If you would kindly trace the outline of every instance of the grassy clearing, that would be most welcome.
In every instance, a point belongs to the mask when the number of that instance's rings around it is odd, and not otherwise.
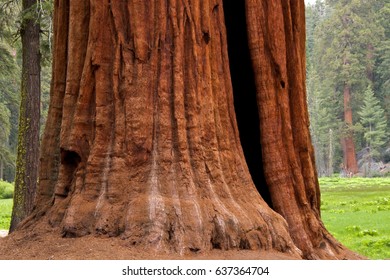
[[[342,243],[353,250],[366,256],[372,259],[390,259],[390,178],[321,178],[320,182],[322,197],[321,201],[322,218],[329,231]]]
[[[6,199],[11,198],[13,197],[14,189],[14,185],[10,183],[0,180],[0,199]]]
[[[13,204],[12,199],[0,199],[0,229],[8,230],[10,223],[11,218],[12,206]]]

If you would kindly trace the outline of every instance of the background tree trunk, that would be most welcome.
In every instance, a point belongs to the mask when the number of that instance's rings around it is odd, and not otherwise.
[[[343,156],[344,161],[343,163],[345,171],[349,174],[356,174],[358,171],[355,148],[352,126],[353,126],[353,119],[351,99],[351,89],[347,82],[344,86],[344,120],[346,127],[346,131],[344,136],[342,140]]]
[[[2,159],[0,157],[0,180],[3,180],[3,176],[4,164]]]
[[[162,251],[189,252],[214,249],[247,249],[276,250],[307,258],[357,258],[329,235],[320,219],[320,196],[309,133],[305,93],[305,49],[304,1],[223,1],[219,0],[193,1],[160,0],[156,1],[91,1],[55,1],[55,41],[51,103],[43,143],[40,185],[35,214],[28,222],[33,223],[44,214],[52,227],[62,227],[63,237],[75,237],[91,234],[120,236],[133,244]],[[254,84],[253,91],[244,88],[233,95],[226,38],[225,14],[234,14],[235,9],[243,9],[244,28],[231,33],[248,32],[248,42],[243,41],[251,63],[245,66]],[[257,104],[259,123],[247,121],[254,131],[260,130],[259,143],[251,144],[240,140],[233,99],[252,93]],[[246,145],[258,145],[263,164],[250,163],[251,176],[243,150]],[[270,192],[271,199],[265,202],[260,194],[262,188]],[[256,187],[253,181],[257,165],[260,175]]]
[[[17,153],[15,187],[14,200],[10,230],[11,233],[20,222],[32,212],[38,180],[39,147],[40,117],[40,62],[39,25],[34,17],[30,15],[28,19],[23,19],[23,23],[21,31],[22,43],[22,51],[23,55],[22,62],[21,97],[19,123],[18,146]],[[23,10],[26,11],[36,4],[36,0],[24,0],[22,4]]]
[[[331,177],[334,173],[333,167],[334,155],[334,141],[333,130],[331,129],[329,129],[329,144],[328,161],[327,172],[327,176]]]

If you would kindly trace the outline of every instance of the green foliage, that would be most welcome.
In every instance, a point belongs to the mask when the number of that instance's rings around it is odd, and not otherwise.
[[[384,111],[380,105],[379,100],[375,96],[370,85],[364,93],[364,97],[363,104],[359,113],[360,117],[360,122],[363,128],[365,144],[369,149],[369,156],[375,158],[379,157],[381,150],[384,146],[388,140],[388,136],[386,132],[387,125],[385,117]]]
[[[18,0],[0,0],[0,40],[11,40],[15,33],[14,27],[15,25],[14,16],[20,12]]]
[[[367,229],[369,230],[364,230],[359,232],[357,235],[358,237],[369,236],[378,236],[379,234],[377,230],[373,230]]]
[[[384,111],[382,119],[390,120],[390,30],[390,0],[382,0],[364,1],[358,0],[331,0],[326,1],[318,1],[313,5],[306,6],[307,62],[307,93],[311,127],[312,140],[315,151],[317,171],[320,176],[331,176],[333,172],[338,171],[343,157],[340,138],[347,134],[353,135],[357,153],[367,146],[364,134],[365,126],[360,122],[358,113],[364,104],[365,93],[367,86],[371,85]],[[350,88],[351,96],[351,101],[348,107],[352,109],[353,117],[353,124],[344,125],[344,94],[345,84]],[[390,125],[388,120],[384,135],[389,135]]]
[[[42,134],[44,130],[47,117],[48,113],[50,96],[51,71],[51,66],[43,66],[41,70],[41,121],[40,125],[41,133]]]
[[[3,175],[4,170],[13,167],[15,158],[10,139],[15,136],[15,123],[14,114],[12,113],[13,105],[17,104],[16,92],[18,87],[17,86],[15,78],[15,74],[17,74],[18,67],[16,63],[16,59],[12,53],[13,51],[10,45],[4,40],[0,40],[0,169],[1,167],[0,174]]]
[[[50,85],[51,72],[51,68],[52,36],[52,24],[54,4],[54,0],[38,0],[36,8],[38,12],[38,16],[41,30],[41,36],[40,45],[42,56],[41,61],[42,67],[44,72],[50,73],[42,78],[44,78],[47,76],[49,80],[42,82],[42,87],[46,85]],[[49,68],[48,71],[44,69],[45,68]]]
[[[341,178],[333,177],[331,178],[320,178],[320,184],[322,196],[321,206],[322,220],[329,231],[342,243],[351,249],[371,259],[390,259],[390,178]]]
[[[316,72],[315,67],[310,67],[307,83],[307,89],[311,94],[308,95],[309,112],[311,124],[310,128],[311,130],[312,138],[315,150],[316,164],[319,176],[332,176],[334,169],[334,163],[340,159],[336,156],[335,157],[337,146],[340,141],[338,132],[341,125],[340,121],[337,117],[337,111],[334,110],[337,108],[336,98],[332,98],[332,95],[325,95],[326,89],[321,89],[320,82],[320,77]]]
[[[10,134],[10,112],[6,105],[2,103],[0,103],[0,146],[2,142],[3,143],[7,142],[8,138]]]
[[[390,30],[390,5],[389,3],[388,12],[387,16],[389,17],[389,23],[386,25],[388,26],[386,30],[389,32],[389,37],[381,42],[376,51],[376,55],[377,61],[376,59],[377,66],[375,70],[377,81],[375,85],[376,92],[378,92],[379,99],[384,108],[386,108],[385,112],[385,116],[388,121],[387,126],[387,131],[390,131],[390,86],[390,32],[387,30]]]
[[[14,188],[13,184],[0,180],[0,199],[8,199],[13,197],[14,192]]]
[[[0,199],[0,229],[8,230],[10,225],[11,216],[12,208],[12,199]]]

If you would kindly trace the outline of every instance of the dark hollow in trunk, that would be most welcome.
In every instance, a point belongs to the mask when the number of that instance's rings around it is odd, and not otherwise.
[[[264,175],[262,159],[262,153],[260,137],[260,125],[256,94],[256,88],[253,69],[248,44],[247,28],[245,10],[245,1],[223,0],[224,12],[227,35],[229,62],[234,100],[234,104],[240,139],[246,160],[251,176],[256,188],[268,205],[272,208],[272,203],[269,191]]]

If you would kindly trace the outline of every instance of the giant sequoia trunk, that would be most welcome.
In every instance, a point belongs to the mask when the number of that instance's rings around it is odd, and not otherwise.
[[[341,245],[326,231],[320,219],[320,196],[309,133],[305,93],[305,48],[304,1],[233,1],[209,0],[91,1],[55,1],[55,41],[51,103],[42,146],[40,182],[35,213],[26,225],[34,224],[38,218],[47,219],[51,227],[61,227],[64,237],[77,237],[90,234],[120,236],[131,244],[163,251],[186,252],[216,249],[278,250],[306,258],[352,258],[357,257]]]

